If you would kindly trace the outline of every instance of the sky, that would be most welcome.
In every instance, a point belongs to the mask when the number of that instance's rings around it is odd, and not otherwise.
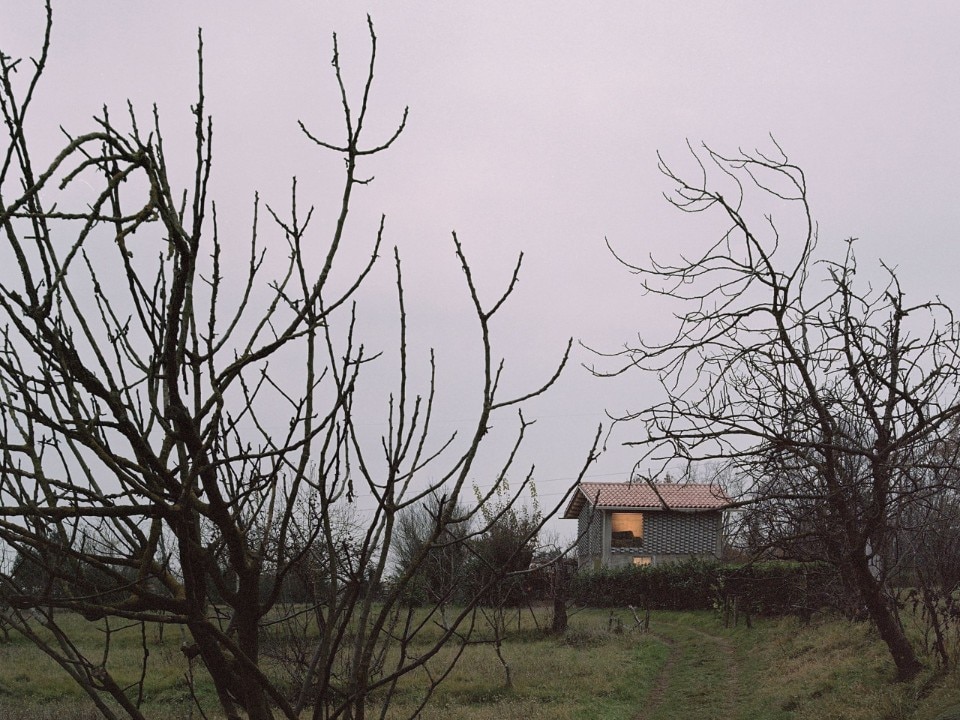
[[[443,424],[453,429],[469,421],[478,339],[450,235],[458,232],[484,298],[495,298],[507,283],[518,253],[525,253],[520,283],[494,325],[495,353],[506,357],[506,387],[529,388],[550,375],[569,337],[576,341],[570,364],[548,396],[530,404],[524,415],[536,421],[524,463],[534,463],[542,506],[559,497],[575,476],[606,413],[621,414],[658,401],[656,380],[633,372],[615,379],[595,379],[581,365],[612,366],[580,345],[613,353],[638,337],[664,337],[672,327],[670,303],[643,295],[638,280],[613,258],[606,243],[633,262],[672,257],[717,238],[718,226],[680,214],[662,198],[671,186],[657,169],[657,152],[678,168],[691,168],[687,145],[705,142],[722,153],[772,148],[771,135],[806,175],[823,253],[837,255],[844,239],[856,236],[859,261],[868,278],[880,259],[897,268],[910,300],[937,295],[960,308],[956,271],[960,263],[960,42],[960,4],[876,2],[425,2],[233,1],[151,3],[93,0],[54,3],[53,50],[32,118],[31,140],[51,158],[62,143],[59,127],[82,133],[105,103],[118,115],[129,99],[144,116],[157,103],[175,174],[189,172],[191,105],[195,101],[197,28],[203,29],[207,108],[215,118],[213,192],[225,233],[246,240],[254,191],[277,208],[287,205],[293,175],[327,227],[336,208],[342,160],[311,145],[297,130],[297,120],[324,138],[343,136],[330,61],[335,31],[351,93],[357,93],[368,60],[367,12],[373,19],[379,43],[370,126],[371,141],[386,138],[409,106],[408,128],[388,153],[373,159],[362,170],[376,179],[358,194],[349,231],[350,261],[362,263],[382,212],[386,216],[386,245],[397,247],[403,260],[412,337],[422,366],[429,346],[437,349]],[[0,46],[9,55],[29,55],[39,48],[44,13],[38,2],[2,0]],[[383,262],[361,297],[361,328],[373,345],[394,333],[392,269]],[[639,451],[621,443],[640,437],[640,427],[615,427],[589,479],[626,480]]]

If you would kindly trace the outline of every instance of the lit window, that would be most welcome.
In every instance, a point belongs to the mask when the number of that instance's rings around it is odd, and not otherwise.
[[[643,513],[629,512],[613,512],[611,516],[611,547],[642,547],[643,527]]]

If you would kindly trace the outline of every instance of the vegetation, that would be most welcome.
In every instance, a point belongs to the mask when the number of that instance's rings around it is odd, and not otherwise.
[[[533,470],[514,466],[529,427],[519,408],[552,386],[566,362],[570,344],[541,384],[507,393],[500,381],[505,366],[490,335],[519,278],[522,255],[504,288],[488,296],[471,270],[463,245],[454,235],[451,246],[461,267],[477,354],[472,400],[457,409],[464,420],[455,432],[436,432],[433,419],[440,391],[433,351],[410,346],[400,252],[385,252],[385,218],[366,223],[367,244],[347,251],[365,232],[352,210],[353,199],[371,180],[362,169],[367,159],[389,149],[406,127],[405,109],[392,132],[370,140],[368,114],[377,61],[377,37],[369,24],[370,49],[360,87],[348,88],[335,35],[331,57],[344,135],[327,141],[300,123],[304,145],[342,158],[344,173],[337,197],[306,198],[293,178],[287,208],[252,193],[246,248],[236,246],[235,228],[208,193],[213,172],[213,120],[206,115],[202,43],[188,159],[169,157],[158,112],[104,112],[82,131],[65,127],[63,147],[51,153],[32,145],[33,110],[50,56],[51,3],[46,3],[47,30],[35,57],[23,62],[0,51],[0,238],[0,620],[7,631],[35,644],[77,684],[105,717],[142,719],[147,696],[162,692],[146,685],[152,634],[169,624],[163,653],[183,653],[192,671],[170,679],[169,693],[188,693],[200,714],[218,708],[228,719],[298,718],[308,709],[318,718],[363,718],[374,699],[385,709],[399,680],[431,660],[435,671],[419,688],[424,702],[446,674],[435,668],[440,656],[453,664],[470,641],[477,605],[509,572],[529,564],[528,546],[552,511],[523,527],[521,542],[481,557],[485,574],[464,593],[439,634],[423,633],[433,615],[413,621],[407,600],[423,565],[452,544],[499,533],[498,523],[528,487]],[[365,344],[358,329],[358,292],[383,254],[393,257],[394,331]],[[437,498],[431,522],[394,575],[390,558],[402,513],[427,497]],[[486,455],[485,493],[468,501],[480,450],[499,442]],[[360,519],[348,511],[362,492],[375,506]],[[394,380],[384,393],[369,390],[368,374]],[[99,624],[81,638],[73,612]],[[509,473],[521,477],[510,494],[500,492]],[[62,679],[37,692],[57,694]],[[367,255],[359,268],[344,260]],[[192,677],[208,678],[202,692]],[[430,600],[442,609],[443,592]]]
[[[644,428],[634,443],[644,451],[639,467],[653,466],[648,482],[675,462],[713,462],[740,482],[748,549],[755,554],[823,560],[837,568],[853,604],[863,609],[885,642],[900,676],[907,679],[922,669],[915,646],[906,635],[892,590],[919,538],[927,538],[944,496],[954,505],[959,495],[956,430],[960,414],[960,329],[951,310],[937,298],[909,303],[893,268],[882,265],[883,280],[876,286],[860,278],[852,238],[840,258],[821,254],[804,172],[776,145],[771,152],[739,152],[729,158],[707,147],[692,152],[696,170],[681,174],[662,161],[661,170],[674,187],[670,199],[682,212],[709,214],[718,221],[717,236],[678,253],[678,258],[629,267],[641,276],[644,289],[675,301],[679,327],[662,343],[644,338],[624,351],[624,371],[646,371],[661,380],[661,400],[629,416]],[[957,588],[929,575],[932,618]]]
[[[633,720],[678,720],[691,717],[722,720],[811,720],[830,717],[851,720],[933,720],[948,708],[960,706],[960,678],[957,673],[943,674],[928,669],[908,683],[892,683],[884,646],[869,625],[818,614],[805,626],[795,618],[761,619],[748,628],[742,623],[726,627],[714,612],[653,612],[648,633],[637,627],[629,611],[583,610],[571,616],[569,631],[561,637],[543,630],[550,623],[545,608],[535,615],[526,609],[510,613],[502,651],[513,669],[513,684],[508,690],[491,642],[493,633],[478,634],[420,717],[428,719],[545,718],[561,720]],[[0,646],[0,660],[9,671],[0,681],[0,715],[11,720],[85,720],[93,717],[89,703],[56,665],[30,645],[15,637]],[[168,632],[161,642],[154,625],[146,637],[151,659],[145,687],[145,711],[164,720],[189,716],[191,687],[184,675],[186,663],[177,646],[180,634]],[[118,678],[134,680],[135,668],[124,673],[123,662],[137,662],[142,639],[138,628],[130,628],[114,637]],[[424,679],[413,674],[401,682],[388,717],[404,717],[419,706],[419,685]],[[67,622],[76,624],[81,644],[97,645],[97,626],[72,615]],[[215,692],[210,680],[198,666],[194,691],[205,695]]]
[[[579,573],[572,578],[569,593],[574,602],[590,607],[609,608],[623,608],[631,605],[646,609],[687,610],[727,609],[750,615],[793,615],[806,619],[812,612],[827,609],[841,611],[845,609],[845,596],[837,590],[841,582],[834,568],[824,563],[806,563],[771,561],[747,564],[724,564],[716,562],[694,560],[677,563],[646,566],[626,566]]]
[[[50,155],[30,145],[32,110],[50,55],[51,4],[47,3],[47,33],[31,63],[0,54],[0,107],[5,133],[0,171],[0,656],[13,673],[0,679],[5,715],[96,713],[111,719],[192,715],[254,720],[400,717],[877,717],[921,719],[952,695],[960,649],[960,472],[960,326],[939,299],[910,305],[892,269],[879,290],[859,282],[852,240],[841,258],[820,257],[803,174],[785,155],[693,153],[701,173],[690,182],[663,164],[682,211],[717,211],[725,225],[718,240],[674,263],[635,267],[647,289],[687,304],[673,339],[626,349],[626,367],[656,373],[667,398],[638,413],[650,483],[674,461],[720,461],[718,471],[743,482],[741,543],[754,557],[798,559],[804,564],[687,565],[595,573],[568,584],[563,552],[542,553],[535,539],[567,497],[545,510],[521,506],[534,470],[515,467],[531,424],[519,409],[555,384],[571,346],[541,383],[509,394],[492,330],[518,282],[522,256],[498,293],[483,291],[456,234],[452,240],[477,341],[475,402],[458,431],[437,435],[433,420],[439,389],[434,353],[410,347],[401,254],[392,252],[395,334],[364,345],[356,306],[386,243],[386,219],[371,222],[361,268],[345,263],[345,247],[363,235],[352,213],[353,199],[369,182],[362,165],[397,142],[407,124],[404,110],[392,132],[370,141],[368,115],[378,55],[373,26],[361,85],[348,89],[336,36],[331,61],[345,130],[337,141],[318,137],[301,121],[304,144],[339,156],[345,168],[338,197],[306,199],[293,179],[287,209],[254,196],[240,276],[232,276],[210,188],[213,122],[205,113],[202,41],[189,175],[175,178],[158,114],[103,114],[81,133],[65,127],[63,147]],[[754,217],[746,200],[752,192],[784,206],[798,231],[792,244],[770,214]],[[525,609],[538,559],[540,580],[554,602],[552,620]],[[501,461],[471,498],[473,478],[499,448]],[[813,617],[831,605],[872,626]],[[393,380],[392,392],[367,394],[368,373]],[[615,609],[566,615],[568,599]],[[743,612],[753,616],[798,615],[738,627]],[[352,508],[361,491],[375,503],[361,518]],[[896,665],[897,685],[880,660],[883,645]],[[723,610],[723,626],[703,608]]]

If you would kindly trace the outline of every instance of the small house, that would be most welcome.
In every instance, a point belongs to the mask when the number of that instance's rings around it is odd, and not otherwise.
[[[731,502],[719,486],[705,484],[665,483],[603,483],[583,482],[576,488],[562,518],[578,520],[578,566],[593,568],[657,564],[695,558],[710,559],[720,557],[724,510]]]

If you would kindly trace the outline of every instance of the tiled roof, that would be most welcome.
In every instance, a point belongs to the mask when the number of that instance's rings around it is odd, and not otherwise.
[[[594,504],[600,508],[630,508],[656,510],[684,510],[688,511],[721,509],[731,502],[719,486],[704,484],[682,483],[666,483],[651,485],[645,482],[621,483],[606,483],[584,482],[578,488],[571,499],[563,516],[566,520],[577,518],[584,503]]]

